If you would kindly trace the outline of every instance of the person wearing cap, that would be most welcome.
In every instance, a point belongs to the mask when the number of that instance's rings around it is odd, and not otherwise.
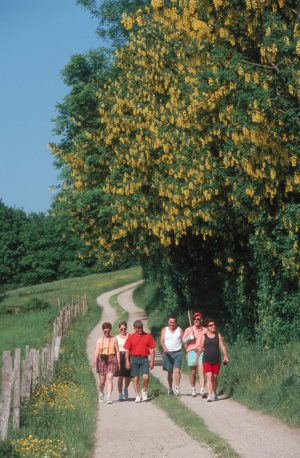
[[[181,365],[183,356],[182,347],[182,341],[183,331],[177,324],[177,319],[173,315],[168,318],[168,325],[161,330],[160,339],[160,343],[163,350],[163,370],[167,371],[168,389],[168,394],[170,395],[174,394],[179,396],[180,394]],[[175,391],[173,391],[173,378],[175,378]]]
[[[196,371],[198,365],[198,369],[200,388],[200,394],[202,397],[206,397],[205,389],[205,381],[202,362],[202,353],[197,360],[197,351],[201,341],[201,337],[207,332],[206,328],[202,326],[202,312],[195,312],[193,315],[193,325],[187,328],[183,335],[183,341],[185,348],[187,352],[187,361],[190,371],[190,381],[192,389],[192,395],[194,398],[197,394],[196,387]]]
[[[154,367],[155,349],[155,341],[152,335],[143,331],[143,324],[141,320],[136,320],[133,325],[135,330],[135,332],[128,337],[124,345],[126,362],[126,369],[130,369],[130,375],[133,379],[133,386],[136,396],[135,402],[146,401],[148,400],[147,390],[149,382],[149,367],[152,371]],[[141,394],[139,392],[139,378],[142,374],[143,386]],[[148,358],[150,354],[150,363]]]

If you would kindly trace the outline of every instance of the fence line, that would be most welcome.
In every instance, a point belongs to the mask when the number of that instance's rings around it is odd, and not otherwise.
[[[78,303],[74,304],[72,299],[72,304],[67,304],[60,312],[53,324],[53,337],[50,343],[47,343],[41,350],[31,349],[26,345],[24,358],[21,362],[21,349],[16,347],[13,358],[11,351],[4,351],[2,355],[2,383],[0,403],[0,440],[5,440],[8,435],[10,420],[12,416],[12,428],[17,430],[20,426],[20,415],[22,407],[25,403],[29,401],[31,394],[38,384],[45,384],[52,381],[54,374],[54,361],[58,359],[61,340],[67,330],[74,320],[86,314],[88,307],[87,299],[85,295]]]

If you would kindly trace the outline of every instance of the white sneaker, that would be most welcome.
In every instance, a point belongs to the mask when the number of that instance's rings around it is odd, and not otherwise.
[[[142,390],[142,399],[143,401],[147,401],[148,399],[148,395],[146,391]]]
[[[197,393],[196,392],[196,388],[194,387],[192,387],[192,397],[196,397]]]
[[[103,403],[104,401],[104,393],[101,393],[100,391],[99,396],[99,403]]]
[[[180,388],[179,387],[175,387],[175,391],[174,392],[176,396],[180,396],[181,395]]]
[[[136,403],[140,403],[141,401],[141,396],[139,395],[137,395],[135,401]]]
[[[213,402],[214,400],[213,396],[208,395],[207,400],[207,402]]]
[[[112,404],[112,401],[110,396],[107,396],[107,404]]]

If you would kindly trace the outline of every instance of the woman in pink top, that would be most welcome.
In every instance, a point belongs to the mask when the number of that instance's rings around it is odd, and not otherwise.
[[[196,370],[198,365],[198,369],[200,388],[200,395],[205,398],[207,395],[204,390],[205,385],[205,381],[202,362],[202,358],[200,357],[197,363],[197,350],[200,345],[201,338],[208,330],[202,326],[202,312],[195,312],[193,315],[193,325],[185,330],[183,337],[183,341],[185,348],[187,352],[187,359],[188,365],[190,369],[190,381],[192,388],[192,396],[195,397],[197,393],[196,390]]]

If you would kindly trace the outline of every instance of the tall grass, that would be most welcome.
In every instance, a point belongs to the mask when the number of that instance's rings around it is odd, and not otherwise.
[[[219,390],[253,410],[258,410],[276,417],[288,424],[294,426],[300,426],[300,342],[291,342],[274,349],[268,349],[253,343],[249,343],[239,340],[235,344],[227,345],[231,363],[222,368],[219,379]],[[150,329],[157,337],[159,329],[166,324],[161,322],[161,316],[157,284],[147,282],[135,288],[134,297],[136,304],[148,312]],[[179,324],[183,327],[189,325],[182,316]]]

